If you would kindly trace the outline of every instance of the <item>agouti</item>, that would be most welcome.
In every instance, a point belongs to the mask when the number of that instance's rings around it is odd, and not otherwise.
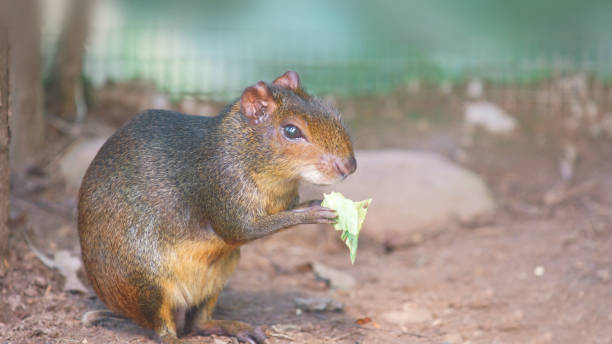
[[[351,141],[337,111],[303,90],[297,73],[289,71],[269,85],[261,81],[245,89],[239,99],[229,105],[216,117],[193,116],[164,110],[148,110],[131,120],[108,139],[89,166],[79,191],[78,224],[84,266],[93,289],[111,311],[131,319],[142,326],[154,329],[164,343],[179,343],[178,336],[190,333],[198,335],[213,334],[235,336],[242,342],[261,343],[266,340],[262,330],[241,322],[210,319],[222,286],[237,266],[240,245],[297,224],[334,223],[336,215],[335,211],[320,206],[320,201],[310,201],[298,204],[298,186],[301,181],[329,185],[344,178],[357,168]]]

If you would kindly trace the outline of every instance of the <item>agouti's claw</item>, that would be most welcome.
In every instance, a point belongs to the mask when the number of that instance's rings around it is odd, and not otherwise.
[[[251,344],[264,344],[266,340],[266,337],[261,327],[257,327],[252,331],[247,331],[241,332],[236,334],[236,339],[240,340],[239,341]]]
[[[310,206],[321,206],[322,200],[311,200],[310,202]]]

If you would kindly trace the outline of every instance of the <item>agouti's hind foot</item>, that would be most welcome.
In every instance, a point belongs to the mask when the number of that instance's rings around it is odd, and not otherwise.
[[[167,333],[166,334],[160,335],[161,343],[164,344],[181,344],[184,342],[177,338],[177,337],[175,334]]]
[[[243,343],[254,344],[264,344],[267,338],[261,327],[254,327],[246,323],[237,321],[221,320],[212,320],[194,326],[193,334],[200,335],[217,335],[234,337]]]

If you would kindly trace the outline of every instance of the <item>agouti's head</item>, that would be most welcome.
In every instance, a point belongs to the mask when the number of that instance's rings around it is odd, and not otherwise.
[[[240,99],[240,110],[263,142],[270,154],[273,162],[273,171],[269,171],[282,178],[300,178],[313,184],[326,185],[332,184],[344,178],[355,171],[356,165],[351,140],[344,126],[337,110],[315,97],[309,95],[302,89],[298,73],[289,70],[269,85],[261,81],[251,87],[245,89]]]

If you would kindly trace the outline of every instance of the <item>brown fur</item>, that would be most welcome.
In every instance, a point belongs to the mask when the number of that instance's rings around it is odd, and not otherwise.
[[[194,322],[201,328],[209,330],[217,324],[227,333],[246,329],[247,325],[228,322],[211,322],[211,314],[220,291],[238,263],[240,245],[296,224],[307,223],[329,223],[333,221],[333,212],[317,206],[297,208],[299,182],[306,177],[327,184],[345,177],[333,164],[346,163],[350,174],[355,167],[351,143],[337,112],[303,92],[296,73],[286,73],[270,85],[261,82],[245,90],[241,99],[231,104],[217,117],[207,118],[159,110],[150,110],[136,117],[113,135],[100,150],[85,175],[79,194],[78,224],[85,270],[97,295],[113,311],[132,319],[142,326],[155,329],[164,341],[171,342],[181,333],[188,332]],[[283,126],[289,123],[299,126],[304,135],[304,140],[290,140],[283,136]]]

